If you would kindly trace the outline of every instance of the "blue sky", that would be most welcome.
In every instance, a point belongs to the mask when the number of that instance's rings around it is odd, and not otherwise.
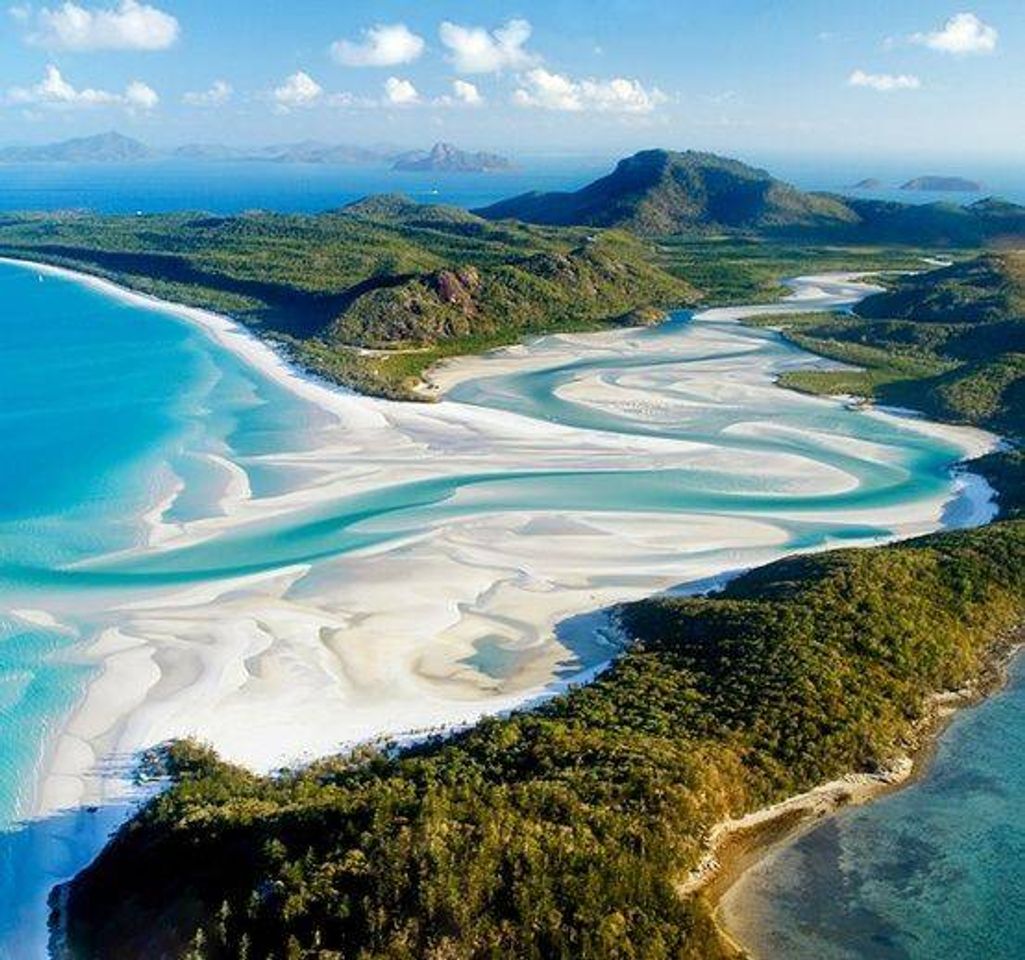
[[[867,0],[843,4],[821,0],[561,0],[400,2],[351,0],[76,0],[72,2],[16,3],[6,10],[0,42],[0,141],[35,142],[115,128],[160,145],[199,140],[249,144],[311,137],[340,142],[422,145],[444,137],[468,146],[524,153],[611,154],[653,144],[751,154],[976,156],[1018,163],[1025,158],[1025,9],[1022,0],[997,0],[969,5],[929,0]]]

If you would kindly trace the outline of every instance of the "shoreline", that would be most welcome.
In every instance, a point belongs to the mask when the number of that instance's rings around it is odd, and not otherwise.
[[[867,805],[927,778],[939,743],[952,721],[963,712],[978,706],[1007,686],[1011,664],[1025,652],[1025,624],[998,641],[982,662],[978,676],[961,690],[939,691],[929,697],[923,716],[916,722],[904,751],[892,758],[888,767],[875,773],[853,772],[740,817],[716,823],[708,834],[707,854],[676,888],[682,897],[702,898],[708,905],[713,926],[722,946],[745,960],[772,960],[757,953],[731,929],[724,899],[746,873],[772,854],[787,847],[846,809]]]
[[[97,804],[114,811],[140,797],[124,796],[125,776],[96,767],[105,757],[124,754],[166,732],[196,723],[224,755],[257,769],[305,761],[371,737],[465,722],[551,696],[608,661],[581,660],[575,675],[564,668],[574,644],[555,634],[556,627],[607,606],[727,570],[702,555],[703,548],[731,549],[753,567],[789,552],[772,515],[668,519],[666,514],[603,514],[599,522],[583,510],[565,515],[550,555],[541,559],[522,531],[537,521],[539,534],[554,524],[543,507],[510,520],[505,513],[416,534],[406,547],[409,564],[391,557],[392,544],[359,553],[344,570],[354,576],[347,599],[362,618],[367,589],[386,612],[391,601],[379,592],[380,583],[402,582],[414,568],[425,596],[401,618],[363,620],[294,603],[288,593],[310,570],[301,565],[178,589],[154,607],[138,599],[123,606],[114,622],[81,652],[100,667],[80,703],[53,737],[41,770],[37,816]],[[476,461],[462,447],[487,448],[490,466],[553,460],[569,469],[605,469],[624,464],[689,464],[708,457],[715,446],[661,437],[615,436],[519,414],[447,401],[425,406],[366,397],[310,377],[258,336],[225,316],[144,295],[89,273],[2,257],[0,262],[77,282],[123,302],[162,312],[201,329],[213,342],[278,384],[336,417],[348,445],[327,451],[340,465],[372,449],[374,470],[343,472],[293,496],[273,497],[255,504],[242,491],[221,518],[188,523],[188,533],[161,527],[155,506],[153,528],[164,532],[143,550],[158,551],[204,541],[236,525],[327,502],[341,490],[359,492],[437,472],[457,473]],[[483,626],[523,650],[524,662],[514,683],[483,684],[478,670],[458,665],[478,653],[474,643]],[[901,509],[888,508],[881,516],[899,539],[945,525],[928,501],[905,517]],[[359,630],[364,637],[398,632],[395,664],[378,663],[381,655],[343,649],[337,636]],[[626,541],[650,552],[643,580],[601,583],[621,565]],[[472,379],[502,356],[537,365],[529,347],[458,360],[461,379]],[[627,331],[551,337],[572,351],[583,344],[614,351]],[[992,440],[980,431],[948,430],[943,435],[967,456]],[[243,709],[238,664],[257,664],[261,694]],[[310,674],[323,657],[322,644],[341,662],[340,691],[326,687],[328,673]],[[350,696],[365,697],[395,684],[392,700],[354,710]],[[281,653],[300,658],[309,677],[296,685],[282,666]],[[802,301],[821,307],[821,278],[809,278],[813,292]],[[267,637],[248,634],[246,625],[254,620],[271,625]],[[75,827],[55,839],[69,847],[82,840]],[[253,709],[280,722],[253,728]],[[712,319],[732,319],[743,307],[712,311]],[[812,479],[810,492],[831,492],[822,477]],[[316,632],[317,644],[294,640],[296,632]],[[80,856],[93,853],[95,822]],[[396,441],[382,453],[374,449],[385,437]],[[464,533],[468,525],[483,538],[480,544]],[[359,565],[375,568],[361,582]],[[953,502],[949,489],[939,506]],[[779,456],[777,470],[791,469]]]

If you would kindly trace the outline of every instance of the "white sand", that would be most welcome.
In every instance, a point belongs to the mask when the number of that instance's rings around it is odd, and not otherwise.
[[[363,739],[469,722],[484,713],[505,710],[563,688],[565,675],[600,668],[615,647],[571,619],[608,605],[769,561],[787,551],[786,513],[751,515],[523,511],[502,513],[483,508],[384,545],[306,565],[121,600],[89,616],[106,624],[86,653],[102,669],[48,753],[36,811],[41,817],[85,803],[123,812],[134,791],[124,774],[140,750],[173,737],[193,734],[208,740],[228,758],[262,770],[324,754]],[[155,511],[149,552],[206,540],[250,521],[282,516],[351,494],[415,480],[489,471],[707,469],[763,478],[773,489],[807,495],[851,490],[855,477],[804,454],[581,429],[458,403],[400,404],[363,397],[303,377],[269,347],[223,316],[153,300],[97,278],[32,264],[31,270],[73,279],[112,296],[181,317],[285,387],[327,411],[336,421],[317,450],[264,458],[266,462],[311,470],[311,482],[279,496],[254,500],[244,473],[227,459],[218,517],[166,525]],[[773,386],[774,371],[758,358],[761,334],[715,326],[750,313],[782,313],[778,306],[705,311],[680,346],[682,364],[656,369],[637,367],[611,380],[596,376],[574,381],[560,395],[580,406],[645,422],[695,421],[724,405],[764,410],[766,418],[731,428],[740,440],[788,429],[773,421],[773,410],[783,404],[841,404],[784,393]],[[445,364],[434,377],[440,391],[481,376],[553,367],[581,357],[637,355],[643,348],[632,330],[558,337]],[[897,537],[918,534],[942,525],[949,494],[881,510],[847,511],[844,522],[889,526]],[[821,309],[855,300],[871,289],[839,275],[798,281],[789,308]],[[45,870],[47,884],[75,872],[97,851],[98,831],[75,828],[61,836],[63,854]],[[908,428],[944,438],[971,456],[992,445],[994,438],[977,431],[907,420]],[[992,514],[985,485],[962,484],[972,504],[958,514],[977,522]],[[477,666],[481,654],[498,651],[514,666],[495,677]],[[889,451],[851,442],[845,452],[885,463]],[[798,519],[836,521],[836,510],[800,514]],[[72,621],[76,609],[30,613]],[[728,360],[702,359],[720,347],[735,354]],[[823,435],[823,448],[844,439]]]

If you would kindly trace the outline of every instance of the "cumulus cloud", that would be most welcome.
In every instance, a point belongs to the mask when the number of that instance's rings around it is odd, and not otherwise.
[[[448,58],[458,72],[471,74],[480,73],[492,73],[507,69],[523,69],[537,62],[537,58],[524,48],[531,34],[531,24],[523,19],[513,19],[491,32],[482,27],[466,27],[446,21],[440,25],[439,34],[442,43],[449,51]]]
[[[286,78],[281,85],[274,89],[272,97],[278,108],[284,111],[299,107],[307,107],[317,102],[323,94],[323,88],[308,74],[301,70]]]
[[[339,40],[332,44],[331,52],[334,59],[344,65],[358,67],[377,67],[392,66],[414,61],[421,55],[425,47],[423,38],[412,32],[402,23],[390,25],[376,25],[364,31],[361,41]]]
[[[31,87],[12,87],[7,94],[8,102],[16,104],[71,108],[106,106],[123,106],[133,110],[150,110],[158,104],[159,98],[156,92],[148,85],[138,80],[132,81],[122,93],[92,88],[77,89],[63,77],[59,69],[52,64],[47,66],[43,79]]]
[[[559,111],[588,111],[642,114],[650,113],[668,98],[657,88],[647,88],[635,79],[617,77],[605,80],[589,79],[578,80],[537,67],[529,71],[521,79],[519,88],[513,93],[513,102],[520,106]]]
[[[392,76],[386,80],[384,85],[385,93],[385,100],[386,104],[401,106],[412,105],[420,102],[420,96],[414,85],[408,80]]]
[[[484,99],[476,85],[470,82],[460,79],[453,80],[453,93],[456,100],[464,104],[472,106],[477,106],[483,104]]]
[[[223,80],[217,80],[205,91],[186,92],[182,98],[183,102],[188,105],[204,107],[219,106],[230,100],[233,94],[233,89],[230,84]]]
[[[32,44],[51,50],[85,51],[90,50],[161,50],[172,46],[180,35],[179,23],[175,17],[154,7],[131,0],[123,0],[118,6],[107,8],[87,8],[70,1],[59,7],[40,9],[35,22],[35,28],[28,38]]]
[[[937,51],[956,54],[990,53],[996,49],[999,34],[995,28],[985,23],[976,15],[970,12],[962,12],[949,18],[939,31],[912,34],[911,41]]]
[[[917,76],[905,74],[871,74],[859,69],[852,72],[848,79],[848,85],[853,87],[866,88],[881,92],[889,92],[905,90],[915,90],[921,88],[921,82]]]
[[[143,82],[136,80],[129,83],[124,94],[124,102],[130,107],[148,110],[155,108],[159,102],[159,96],[153,88]]]

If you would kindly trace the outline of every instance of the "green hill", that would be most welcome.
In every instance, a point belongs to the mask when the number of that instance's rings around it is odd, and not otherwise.
[[[620,161],[612,173],[572,193],[528,193],[476,211],[489,219],[513,218],[535,223],[559,225],[579,224],[600,227],[623,227],[643,235],[673,234],[689,230],[731,228],[754,229],[819,228],[854,222],[858,219],[840,199],[803,192],[770,176],[766,171],[708,153],[646,150]]]
[[[928,245],[950,247],[975,247],[989,243],[1001,243],[1005,245],[1021,245],[1025,240],[1025,207],[993,198],[987,198],[966,206],[951,203],[909,204],[846,197],[845,203],[856,216],[856,224],[838,229],[837,236],[848,240],[859,239],[871,242]]]
[[[492,223],[459,208],[419,205],[399,196],[378,196],[323,215],[307,216],[258,212],[226,217],[192,213],[109,218],[83,214],[11,215],[0,218],[0,253],[83,269],[166,299],[222,311],[284,344],[296,359],[331,379],[368,393],[410,399],[424,369],[439,357],[472,352],[546,332],[592,329],[632,318],[657,316],[661,309],[692,303],[697,293],[689,283],[659,268],[648,244],[626,233]]]
[[[987,323],[1010,319],[1025,320],[1025,251],[988,254],[941,269],[903,278],[888,291],[868,298],[857,306],[858,315],[868,318],[896,318],[938,323]]]
[[[950,203],[916,205],[804,192],[740,161],[706,153],[646,150],[620,161],[613,172],[574,192],[526,193],[476,211],[491,220],[515,219],[538,224],[625,228],[643,236],[683,235],[725,231],[822,239],[848,243],[881,242],[912,245],[971,246],[1004,238],[1025,238],[1025,207],[990,198],[965,207]]]

